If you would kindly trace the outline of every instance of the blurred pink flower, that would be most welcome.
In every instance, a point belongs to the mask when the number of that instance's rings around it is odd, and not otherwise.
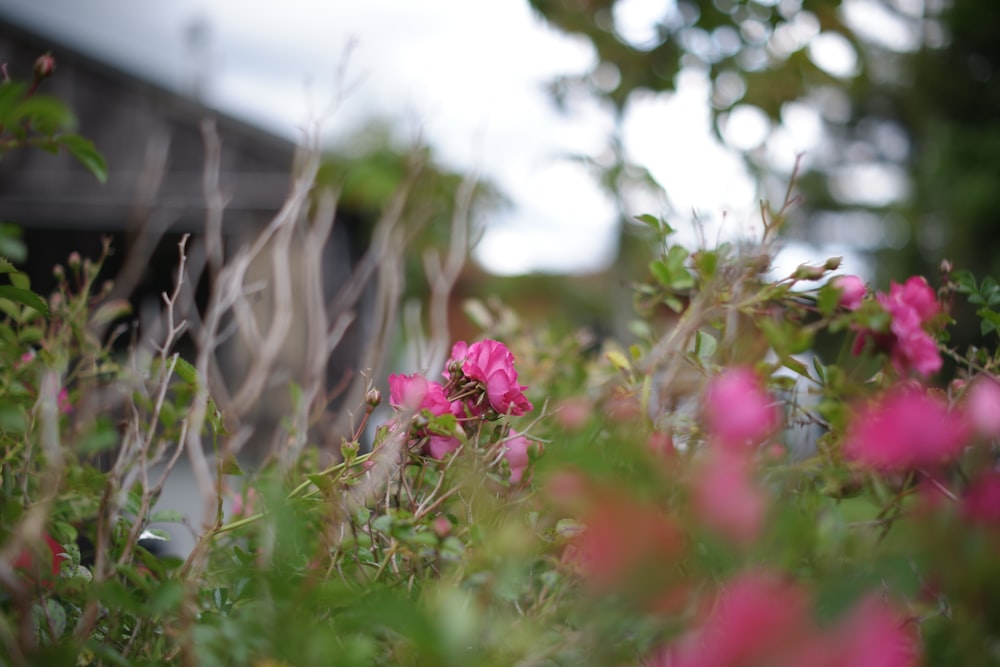
[[[534,443],[523,435],[512,429],[511,429],[509,437],[504,443],[504,456],[510,469],[510,483],[517,484],[521,482],[524,473],[530,463],[529,450]]]
[[[984,375],[975,380],[966,395],[964,407],[969,422],[978,435],[987,439],[993,439],[1000,436],[1000,384],[994,378]]]
[[[73,406],[69,398],[68,390],[64,387],[58,392],[57,399],[58,411],[63,414],[71,414],[73,411]]]
[[[822,664],[832,667],[917,667],[919,655],[919,645],[912,627],[877,598],[873,596],[862,600],[838,626],[832,634],[830,645],[834,659]]]
[[[739,575],[724,586],[713,609],[695,631],[662,654],[651,664],[675,667],[736,667],[742,665],[783,664],[778,660],[811,631],[808,598],[802,589],[786,581],[777,574],[765,571],[755,571]]]
[[[961,510],[964,517],[971,521],[1000,528],[1000,473],[991,470],[975,479],[966,491],[961,502]]]
[[[256,493],[254,488],[249,488],[242,494],[232,494],[232,514],[233,518],[243,518],[254,513],[256,502]]]
[[[617,492],[599,492],[588,497],[582,522],[586,527],[575,539],[570,550],[572,557],[592,590],[598,592],[621,589],[629,584],[642,583],[649,589],[649,571],[659,568],[679,555],[683,545],[683,535],[677,523],[658,507],[637,501]]]
[[[504,344],[494,340],[487,339],[468,345],[463,341],[459,341],[453,346],[451,358],[447,362],[446,369],[458,364],[466,377],[482,384],[491,407],[499,414],[521,415],[532,410],[533,406],[523,393],[527,387],[519,385],[517,373],[514,367],[514,356]],[[471,402],[468,406],[474,414],[481,413],[482,407]]]
[[[946,462],[957,457],[968,440],[969,429],[962,417],[949,409],[944,401],[919,389],[907,387],[888,393],[857,411],[847,432],[843,448],[845,456],[872,468],[883,470],[897,470],[923,466],[932,466]]]
[[[432,530],[439,538],[443,539],[448,536],[452,529],[452,522],[445,516],[439,515],[432,521]]]
[[[849,310],[855,310],[860,307],[866,292],[866,287],[863,281],[857,275],[842,275],[832,279],[831,284],[840,291],[839,305]]]
[[[760,379],[754,371],[747,367],[732,367],[710,381],[704,395],[704,409],[709,433],[724,447],[738,448],[747,445],[759,444],[776,430],[780,422],[779,407],[772,397],[763,387]]]
[[[693,479],[693,502],[698,518],[710,528],[717,531],[734,542],[741,544],[750,544],[760,535],[767,508],[767,499],[763,492],[753,481],[752,459],[742,451],[720,449],[709,454]]]

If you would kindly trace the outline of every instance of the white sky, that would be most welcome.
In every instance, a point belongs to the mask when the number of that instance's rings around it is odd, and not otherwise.
[[[348,43],[354,41],[346,79],[357,82],[347,100],[324,122],[332,138],[342,138],[369,120],[385,118],[399,122],[406,137],[419,131],[447,167],[476,171],[496,184],[515,204],[490,221],[475,258],[488,270],[506,275],[533,271],[582,272],[600,269],[615,256],[616,207],[583,167],[558,158],[569,153],[598,156],[608,147],[612,119],[595,105],[560,116],[549,102],[543,85],[556,75],[587,72],[593,65],[594,53],[587,41],[567,37],[545,25],[524,2],[471,2],[467,0],[369,0],[361,1],[287,0],[275,4],[241,0],[4,0],[3,14],[50,33],[89,53],[179,90],[190,89],[197,66],[209,62],[205,100],[213,106],[290,138],[327,109]],[[677,94],[639,96],[630,107],[625,130],[626,152],[653,173],[683,223],[694,210],[711,226],[709,233],[725,235],[749,229],[755,223],[756,192],[739,157],[711,135],[707,82],[694,74],[680,78]],[[820,137],[816,115],[793,110],[771,148],[779,162],[790,164],[797,152],[815,147]],[[738,109],[730,116],[725,133],[743,148],[754,147],[771,129],[754,109]],[[622,26],[641,39],[643,17],[672,5],[671,0],[628,0]],[[197,19],[210,27],[205,57],[194,58],[185,42],[185,28]],[[791,262],[822,261],[826,254],[800,247]],[[811,45],[819,58],[844,46],[824,38]],[[645,213],[666,213],[664,201],[649,199]],[[803,31],[790,37],[805,43],[813,34]],[[864,271],[854,258],[847,268]],[[684,236],[694,242],[692,226]]]

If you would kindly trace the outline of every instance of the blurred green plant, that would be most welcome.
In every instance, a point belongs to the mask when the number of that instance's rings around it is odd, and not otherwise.
[[[991,322],[996,283],[945,266],[938,290],[919,275],[876,292],[854,277],[837,275],[839,257],[770,278],[777,240],[793,198],[774,211],[763,207],[764,234],[754,242],[688,249],[679,245],[667,220],[643,215],[646,269],[635,285],[631,345],[583,332],[568,336],[544,321],[528,326],[493,300],[469,307],[483,328],[481,340],[456,343],[438,368],[388,377],[388,397],[372,383],[336,453],[289,446],[253,471],[241,470],[231,446],[248,436],[209,392],[207,353],[227,332],[214,327],[230,312],[209,309],[198,332],[203,348],[191,363],[172,350],[186,324],[177,321],[187,245],[180,243],[176,290],[165,295],[159,339],[116,356],[110,343],[130,328],[117,325],[128,312],[97,279],[104,258],[85,259],[74,253],[54,269],[59,288],[46,299],[33,293],[6,263],[11,289],[0,293],[0,656],[11,665],[580,665],[985,665],[994,663],[1000,635],[1000,581],[994,559],[1000,540],[1000,478],[996,471],[1000,425],[1000,352],[993,347],[958,349],[946,341],[957,294],[981,307],[980,321]],[[154,510],[167,472],[184,455],[197,473],[207,509],[202,520]],[[198,542],[186,558],[152,556],[141,539],[158,520],[194,523]],[[238,252],[220,271],[210,303],[242,313],[246,296],[225,282],[247,259]],[[288,439],[316,444],[316,432],[289,428]],[[816,351],[821,335],[837,343],[834,355]]]

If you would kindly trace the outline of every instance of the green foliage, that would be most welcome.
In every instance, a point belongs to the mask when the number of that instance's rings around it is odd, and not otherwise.
[[[11,80],[0,82],[0,158],[9,151],[26,147],[36,147],[54,154],[64,148],[83,165],[102,183],[107,180],[107,166],[103,157],[90,140],[71,132],[76,123],[74,115],[64,103],[55,98],[34,93],[43,77],[36,76],[35,82],[31,85]]]
[[[848,665],[886,653],[889,666],[913,664],[910,648],[928,665],[991,664],[1000,636],[1000,579],[994,561],[1000,538],[996,507],[1000,354],[994,349],[945,346],[946,308],[961,293],[995,332],[996,281],[948,269],[937,293],[918,277],[888,293],[845,300],[844,288],[830,281],[839,257],[774,278],[768,274],[789,200],[768,221],[760,243],[688,249],[674,243],[669,223],[643,215],[648,253],[645,275],[633,285],[637,310],[629,343],[564,333],[546,319],[528,325],[496,303],[472,305],[494,352],[449,362],[434,395],[428,378],[390,379],[391,416],[375,425],[382,394],[372,385],[335,452],[314,447],[323,415],[289,415],[286,450],[245,471],[231,452],[246,426],[210,395],[208,363],[183,359],[172,349],[183,326],[173,320],[177,294],[164,296],[164,339],[116,351],[114,324],[130,314],[97,279],[105,258],[68,257],[55,294],[38,296],[7,259],[0,263],[10,282],[0,296],[0,658],[15,665],[511,665],[614,665],[701,658],[713,651],[732,651],[727,665],[798,664],[791,657],[824,655]],[[190,556],[155,558],[139,542],[149,523],[189,519],[154,507],[162,484],[152,465],[186,455],[208,469],[206,511]],[[893,397],[920,398],[902,424],[877,411]],[[956,362],[954,377],[937,377],[924,363],[944,353]],[[310,388],[268,375],[270,384],[284,382],[296,411]],[[857,452],[865,428],[881,455],[874,463]],[[209,349],[228,333],[205,326],[197,332]],[[205,439],[218,454],[213,466],[201,455]],[[222,280],[212,303],[233,293]]]
[[[993,308],[1000,305],[1000,285],[991,277],[984,278],[981,284],[977,286],[976,279],[969,270],[954,272],[952,276],[957,284],[957,291],[966,295],[969,303],[979,307],[975,314],[981,318],[981,332],[984,336],[990,333],[996,333],[1000,336],[1000,313]]]

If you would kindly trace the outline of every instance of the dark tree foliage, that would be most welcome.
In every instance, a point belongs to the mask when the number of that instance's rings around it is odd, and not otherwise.
[[[529,0],[537,12],[562,31],[587,37],[597,51],[598,63],[589,75],[553,82],[555,101],[563,103],[582,90],[607,100],[621,119],[636,91],[673,91],[682,68],[705,71],[713,83],[712,104],[718,130],[736,104],[758,107],[777,125],[790,102],[805,102],[817,109],[826,129],[823,149],[810,157],[799,184],[804,197],[795,231],[813,243],[850,242],[858,227],[879,227],[886,242],[869,246],[880,285],[892,277],[922,272],[934,281],[942,256],[979,276],[1000,275],[1000,189],[996,176],[1000,173],[1000,3],[990,0],[687,0],[661,3],[664,12],[644,42],[620,30],[631,0]],[[835,179],[864,165],[889,168],[909,182],[899,197],[877,202],[849,196]],[[834,75],[817,65],[802,34],[842,36],[854,49],[858,62],[852,73]],[[787,173],[775,174],[764,149],[749,150],[746,159],[765,184],[779,185]],[[880,15],[908,35],[908,46],[893,45],[880,34],[882,24],[862,18]]]

